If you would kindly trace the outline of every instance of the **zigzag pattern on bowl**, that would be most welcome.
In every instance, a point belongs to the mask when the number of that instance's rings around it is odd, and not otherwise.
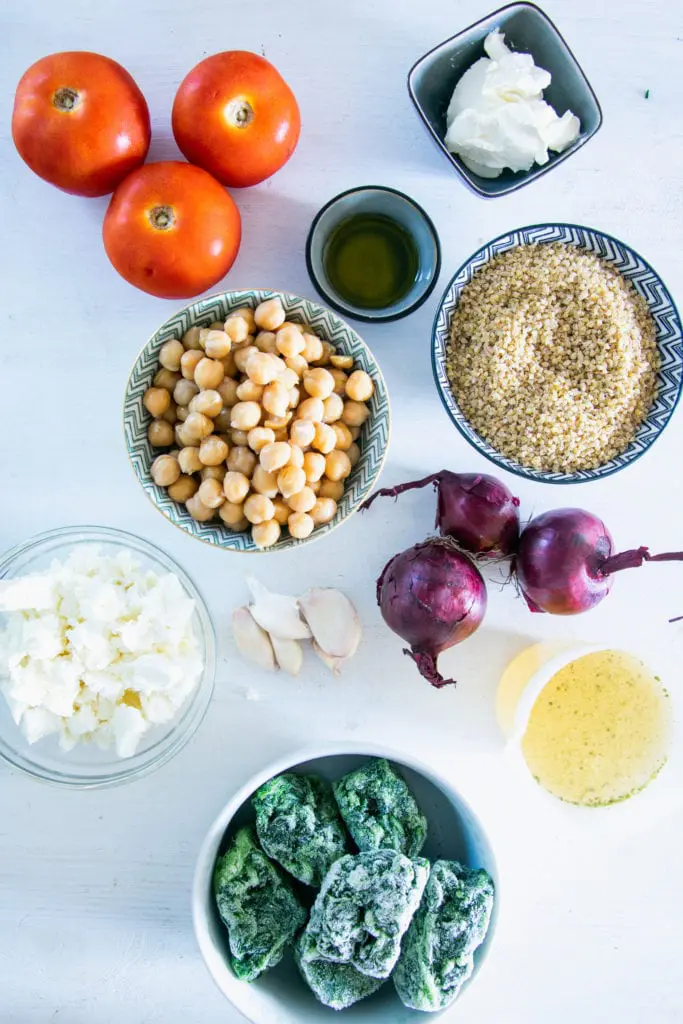
[[[148,442],[147,433],[150,418],[141,401],[158,369],[158,352],[165,341],[181,337],[192,325],[207,326],[213,321],[224,320],[232,309],[247,305],[254,307],[266,299],[279,295],[289,320],[310,325],[321,338],[334,344],[340,353],[353,355],[356,367],[368,371],[375,383],[375,392],[370,403],[371,415],[363,427],[359,441],[361,457],[348,480],[335,517],[330,523],[316,529],[308,540],[323,536],[336,527],[356,509],[371,489],[382,467],[389,441],[389,405],[385,382],[374,358],[360,336],[335,314],[314,302],[291,295],[262,290],[231,292],[196,301],[167,320],[155,333],[140,353],[129,378],[124,401],[124,430],[127,449],[135,474],[150,499],[170,521],[200,540],[233,550],[245,552],[258,551],[249,534],[234,534],[218,519],[208,523],[197,523],[182,506],[170,499],[165,489],[154,484],[148,470],[157,453]],[[293,539],[285,532],[278,543],[269,551],[287,549],[306,542]]]
[[[512,473],[534,480],[553,483],[576,483],[600,478],[621,470],[641,456],[657,438],[669,420],[681,395],[683,370],[683,348],[681,323],[674,303],[664,284],[652,268],[636,253],[623,243],[596,230],[574,225],[552,224],[522,228],[499,237],[477,251],[457,273],[447,288],[434,323],[432,356],[435,377],[442,401],[453,422],[469,443],[496,464]],[[446,353],[452,316],[464,286],[471,281],[475,273],[495,256],[523,244],[547,243],[559,242],[580,247],[604,259],[629,280],[647,303],[655,324],[660,360],[657,395],[648,416],[625,451],[598,469],[563,473],[555,473],[530,469],[501,454],[477,433],[463,414],[452,392],[446,371]]]

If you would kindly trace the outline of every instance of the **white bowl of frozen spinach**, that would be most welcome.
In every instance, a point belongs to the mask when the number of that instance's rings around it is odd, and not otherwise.
[[[350,749],[348,743],[302,753],[268,766],[237,792],[215,820],[199,854],[193,885],[193,920],[199,946],[211,974],[222,992],[252,1024],[315,1024],[339,1018],[361,1024],[410,1024],[445,1012],[477,976],[493,939],[499,894],[495,857],[480,821],[451,782],[410,757],[367,744]]]

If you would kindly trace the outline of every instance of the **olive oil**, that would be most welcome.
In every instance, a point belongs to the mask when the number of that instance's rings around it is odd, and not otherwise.
[[[570,803],[588,806],[603,806],[623,800],[644,788],[665,763],[669,738],[670,712],[668,696],[661,683],[635,658],[621,651],[602,651],[585,655],[561,669],[542,690],[533,707],[522,743],[522,751],[529,768],[539,783],[552,794]]]
[[[415,281],[419,268],[419,257],[415,241],[407,230],[396,221],[384,215],[359,213],[344,220],[333,231],[326,245],[323,255],[325,271],[330,282],[341,298],[350,304],[364,309],[377,310],[391,306],[407,294]]]

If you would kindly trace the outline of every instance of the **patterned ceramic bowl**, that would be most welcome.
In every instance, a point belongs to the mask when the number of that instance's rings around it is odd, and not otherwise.
[[[517,475],[541,482],[562,484],[583,482],[608,476],[624,468],[643,455],[665,428],[680,398],[683,372],[683,333],[678,312],[670,294],[662,281],[650,265],[624,243],[595,229],[567,224],[546,224],[522,228],[500,236],[481,248],[462,265],[447,287],[436,315],[433,330],[432,360],[435,379],[443,403],[453,423],[470,444],[499,467]],[[568,473],[559,473],[530,469],[503,455],[477,433],[461,410],[451,388],[446,371],[446,354],[452,317],[462,291],[480,268],[495,256],[523,244],[558,243],[579,247],[600,257],[619,271],[645,300],[655,323],[660,359],[657,395],[650,411],[626,450],[599,468]]]
[[[205,524],[195,521],[183,506],[170,499],[165,489],[156,485],[150,475],[150,465],[161,449],[152,449],[146,436],[150,418],[143,405],[143,396],[157,372],[159,348],[168,340],[181,337],[192,325],[206,326],[215,321],[224,320],[232,309],[247,305],[254,307],[266,299],[279,296],[289,321],[309,324],[322,339],[331,342],[340,354],[352,355],[356,367],[368,372],[375,383],[375,391],[370,404],[371,415],[364,425],[358,441],[362,454],[348,479],[334,519],[328,524],[316,528],[307,540],[314,540],[327,534],[355,512],[372,488],[381,470],[388,446],[390,423],[389,401],[383,376],[371,352],[358,334],[333,312],[312,301],[289,294],[265,290],[246,290],[223,293],[197,300],[171,317],[156,331],[137,357],[127,384],[124,402],[124,428],[127,450],[134,471],[147,496],[168,520],[194,537],[227,550],[243,552],[258,552],[249,533],[233,533],[218,518]],[[266,551],[286,550],[306,542],[292,538],[285,530],[279,542]]]

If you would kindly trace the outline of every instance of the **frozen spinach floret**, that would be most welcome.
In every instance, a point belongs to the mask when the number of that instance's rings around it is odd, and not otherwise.
[[[349,964],[333,963],[321,960],[311,961],[303,960],[300,953],[300,945],[296,946],[295,956],[297,964],[303,977],[319,1001],[332,1009],[341,1010],[346,1008],[374,993],[385,983],[385,979],[378,979],[362,974]]]
[[[494,900],[493,882],[484,869],[472,870],[454,861],[441,860],[433,865],[421,904],[403,940],[401,955],[392,977],[398,994],[407,1007],[427,1012],[440,1010],[450,1005],[473,970],[473,954],[484,939],[488,928]]]
[[[383,980],[389,976],[399,956],[401,940],[419,904],[429,873],[429,864],[425,859],[412,860],[395,851],[381,850],[342,857],[333,865],[325,879],[311,912],[309,922],[300,940],[299,951],[302,962],[324,961],[350,965],[363,974]]]
[[[246,827],[238,831],[225,854],[218,858],[214,873],[214,892],[219,914],[228,931],[231,967],[238,978],[245,981],[252,981],[264,971],[274,966],[281,960],[286,946],[291,943],[306,919],[306,911],[286,880],[258,847],[253,829]]]
[[[323,780],[313,775],[307,776],[285,773],[270,780],[258,789],[252,800],[256,815],[256,829],[263,850],[298,880],[308,885],[319,886],[333,862],[347,852],[347,835],[330,788]]]
[[[359,849],[365,851],[380,849],[392,849],[411,857],[418,856],[424,844],[427,833],[427,822],[405,781],[385,759],[372,759],[334,784],[334,793],[343,819]]]

